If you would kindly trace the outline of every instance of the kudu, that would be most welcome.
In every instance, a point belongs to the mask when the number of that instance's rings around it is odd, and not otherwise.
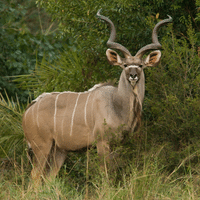
[[[135,127],[140,125],[142,107],[142,103],[144,98],[145,86],[145,79],[143,69],[148,66],[157,66],[161,57],[161,52],[157,49],[161,49],[161,45],[158,40],[157,33],[161,25],[172,22],[172,18],[161,21],[154,27],[152,35],[152,43],[143,47],[133,56],[125,47],[120,44],[115,42],[116,31],[114,25],[111,20],[106,17],[101,15],[99,9],[97,16],[106,22],[111,26],[111,32],[110,37],[107,43],[108,47],[118,50],[123,53],[124,58],[119,56],[116,52],[110,49],[106,51],[107,58],[110,64],[120,66],[123,70],[120,77],[118,87],[106,84],[99,84],[87,91],[83,92],[72,92],[68,91],[60,92],[44,93],[32,101],[23,116],[23,129],[29,146],[32,150],[35,157],[31,175],[33,179],[38,179],[43,173],[48,164],[50,167],[50,175],[56,176],[59,170],[66,158],[67,152],[80,150],[85,147],[90,147],[96,140],[97,150],[100,157],[108,157],[110,150],[109,143],[109,139],[104,130],[105,122],[112,132],[116,132],[119,126],[123,124],[123,130],[130,131],[134,131]],[[143,55],[149,50],[155,50],[148,55],[144,60]],[[48,163],[49,156],[53,156],[52,163]]]

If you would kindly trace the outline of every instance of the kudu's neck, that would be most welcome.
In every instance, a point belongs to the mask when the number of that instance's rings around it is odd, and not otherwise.
[[[118,86],[118,96],[122,98],[124,102],[129,101],[128,99],[133,97],[131,96],[137,96],[137,97],[142,104],[143,102],[145,90],[145,79],[143,70],[142,72],[141,72],[139,81],[137,83],[134,88],[133,88],[129,82],[126,77],[125,71],[123,70],[122,74],[121,74]]]
[[[137,99],[140,103],[142,108],[142,104],[144,97],[144,83],[145,85],[144,77],[144,73],[141,74],[140,79],[136,85],[134,89],[129,82],[126,77],[125,71],[123,70],[122,74],[121,74],[119,82],[117,91],[114,98],[121,102],[123,111],[122,112],[124,116],[123,115],[123,119],[126,121],[129,120],[129,113],[132,112],[134,104],[134,99],[137,98]]]
[[[118,86],[117,95],[125,104],[128,102],[129,102],[129,99],[133,94],[134,96],[133,92],[133,88],[130,84],[126,77],[125,70],[123,70],[121,74]]]

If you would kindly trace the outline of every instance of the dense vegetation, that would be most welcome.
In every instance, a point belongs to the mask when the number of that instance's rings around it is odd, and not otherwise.
[[[5,199],[81,199],[85,198],[92,199],[196,199],[200,196],[199,184],[200,176],[200,47],[200,0],[194,1],[183,0],[165,1],[161,0],[107,1],[76,1],[60,0],[38,1],[2,0],[0,4],[1,17],[0,22],[0,64],[0,128],[0,198]],[[111,80],[117,83],[121,70],[118,66],[110,66],[107,62],[105,54],[109,31],[107,25],[96,18],[96,12],[102,7],[102,14],[108,16],[114,23],[117,29],[117,41],[127,47],[133,55],[143,46],[151,42],[151,32],[155,24],[169,14],[173,17],[173,24],[162,28],[159,32],[159,39],[163,47],[161,63],[155,68],[149,68],[145,70],[146,80],[146,94],[143,109],[143,124],[139,132],[133,133],[122,144],[115,141],[112,151],[117,151],[119,156],[116,162],[116,171],[110,174],[108,179],[99,170],[96,149],[90,149],[89,154],[81,153],[71,153],[54,183],[46,183],[35,191],[28,187],[31,166],[26,157],[26,146],[21,125],[21,119],[25,108],[29,100],[44,92],[71,90],[72,91],[83,91],[88,89],[96,83]]]

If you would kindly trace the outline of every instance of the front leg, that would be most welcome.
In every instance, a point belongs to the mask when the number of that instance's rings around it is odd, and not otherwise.
[[[100,167],[102,171],[105,171],[106,175],[107,178],[108,176],[108,168],[110,164],[111,160],[110,162],[110,148],[108,143],[109,142],[105,140],[101,140],[97,142],[97,151],[100,158]]]

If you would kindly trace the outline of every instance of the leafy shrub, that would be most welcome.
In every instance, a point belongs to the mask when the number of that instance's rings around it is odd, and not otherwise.
[[[148,140],[153,142],[158,145],[164,143],[169,143],[169,148],[166,152],[165,158],[167,159],[167,163],[173,166],[180,162],[180,160],[186,156],[185,148],[186,150],[188,146],[199,146],[200,136],[199,137],[200,125],[200,89],[199,85],[200,81],[200,59],[198,56],[196,43],[198,42],[194,31],[189,23],[187,26],[188,29],[187,34],[187,40],[183,38],[177,39],[174,35],[173,31],[163,39],[162,43],[164,48],[161,64],[156,68],[148,69],[147,84],[146,83],[147,93],[145,101],[144,111],[145,118],[148,124]]]
[[[41,61],[44,55],[51,61],[55,58],[60,48],[61,50],[63,46],[59,39],[56,39],[56,34],[54,33],[50,34],[51,23],[50,18],[44,22],[49,25],[44,32],[43,27],[38,27],[39,21],[40,20],[35,20],[40,17],[40,12],[38,13],[34,0],[30,0],[25,3],[17,0],[11,1],[5,1],[0,1],[0,10],[1,14],[0,23],[1,28],[0,31],[0,66],[1,64],[0,73],[0,93],[2,93],[4,97],[6,97],[5,90],[7,91],[8,96],[13,98],[14,101],[16,101],[16,94],[21,103],[26,103],[28,96],[28,91],[24,91],[20,88],[17,88],[15,83],[12,82],[11,76],[15,76],[21,74],[29,74],[33,70],[35,66],[36,60]],[[38,30],[39,31],[35,31],[34,25],[37,26]],[[29,19],[34,16],[35,21],[31,19]]]

